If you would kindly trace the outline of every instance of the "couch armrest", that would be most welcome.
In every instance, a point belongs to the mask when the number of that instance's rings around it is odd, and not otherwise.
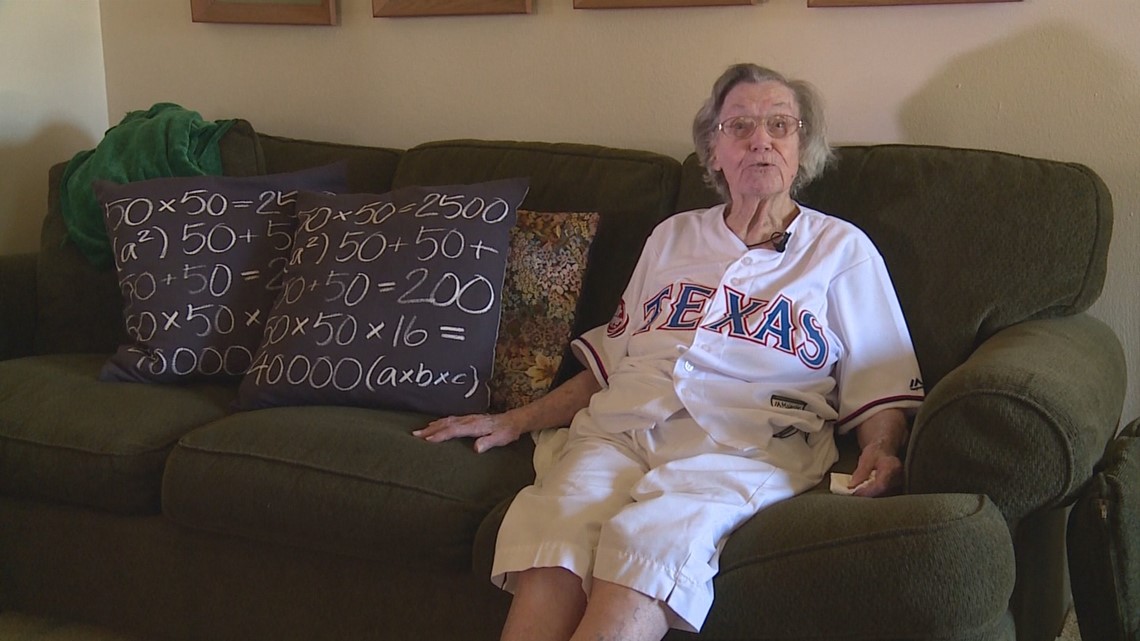
[[[31,354],[33,350],[36,318],[36,254],[19,254],[15,255],[0,255],[0,360],[8,359]]]
[[[912,493],[963,492],[988,494],[1000,508],[1012,527],[1030,513],[1071,503],[1077,491],[1086,483],[1118,425],[1125,395],[1126,369],[1120,341],[1109,327],[1085,313],[1072,316],[1025,322],[1006,328],[985,341],[970,357],[934,386],[917,415],[907,455],[907,489]]]

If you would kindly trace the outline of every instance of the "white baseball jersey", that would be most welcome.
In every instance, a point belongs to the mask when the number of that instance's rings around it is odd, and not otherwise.
[[[560,439],[541,439],[535,453],[537,481],[515,496],[499,531],[491,580],[510,591],[517,572],[534,567],[564,567],[580,577],[588,595],[594,578],[626,586],[665,603],[675,616],[671,626],[698,632],[711,606],[720,553],[727,535],[760,509],[811,488],[837,459],[831,426],[848,431],[880,408],[918,406],[923,394],[909,336],[884,264],[868,238],[852,225],[804,207],[791,225],[791,238],[783,254],[767,249],[750,250],[725,226],[722,206],[672,216],[650,236],[617,312],[608,326],[591,330],[571,344],[603,386]]]
[[[683,408],[717,442],[744,450],[766,447],[770,439],[817,433],[832,426],[845,433],[882,408],[915,409],[923,399],[921,376],[903,315],[882,258],[866,235],[854,225],[803,206],[791,225],[785,252],[749,248],[725,225],[722,206],[676,214],[662,222],[650,236],[616,312],[608,326],[592,329],[571,343],[576,355],[595,375],[604,388],[592,398],[586,418],[611,433],[651,428]]]

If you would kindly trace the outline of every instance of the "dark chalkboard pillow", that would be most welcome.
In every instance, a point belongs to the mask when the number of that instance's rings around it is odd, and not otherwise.
[[[491,384],[491,410],[498,412],[527,404],[546,393],[558,371],[570,339],[590,247],[596,234],[599,217],[598,213],[538,212],[519,210],[517,223],[511,234],[509,255],[503,295],[502,317],[495,355],[495,366]]]
[[[245,374],[261,337],[266,317],[282,285],[282,273],[290,251],[296,224],[295,203],[297,190],[346,191],[346,165],[341,163],[284,174],[244,177],[206,176],[161,178],[122,184],[99,180],[93,187],[103,210],[123,296],[126,331],[132,342],[120,346],[100,371],[101,380],[170,383],[194,380],[235,379]]]
[[[239,390],[238,408],[250,409],[284,405],[348,405],[418,411],[435,415],[486,412],[501,305],[501,295],[511,230],[529,183],[524,178],[471,185],[403,188],[384,195],[298,195],[299,222],[283,288],[267,320],[261,346]]]

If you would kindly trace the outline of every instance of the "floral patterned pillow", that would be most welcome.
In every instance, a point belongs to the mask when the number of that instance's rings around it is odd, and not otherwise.
[[[598,213],[543,213],[519,210],[517,224],[511,231],[502,303],[501,320],[496,346],[494,371],[491,381],[491,411],[499,412],[523,405],[546,393],[561,364],[563,353],[569,341],[590,247],[596,233],[599,217]]]

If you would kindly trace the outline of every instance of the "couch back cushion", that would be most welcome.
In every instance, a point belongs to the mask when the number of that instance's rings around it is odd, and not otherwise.
[[[403,151],[397,149],[293,139],[270,135],[260,134],[259,141],[264,157],[266,173],[285,173],[340,162],[346,162],[349,193],[384,193],[390,191],[394,174]]]
[[[600,216],[596,235],[591,246],[572,334],[607,322],[614,311],[646,237],[659,221],[673,212],[682,167],[675,159],[655,153],[580,144],[459,140],[428,143],[406,151],[396,171],[393,186],[461,184],[516,177],[530,178],[530,190],[521,208],[540,212],[597,212]],[[554,383],[560,382],[581,368],[567,349]]]
[[[884,256],[905,313],[928,389],[969,356],[978,344],[1002,328],[1024,320],[1073,314],[1087,309],[1099,295],[1104,282],[1112,220],[1111,198],[1102,180],[1085,166],[995,152],[930,146],[886,145],[839,147],[837,163],[799,194],[798,201],[856,224],[868,234]],[[678,211],[719,203],[719,197],[703,183],[704,170],[692,155],[685,162]]]
[[[100,269],[91,264],[69,237],[64,219],[61,214],[60,193],[66,162],[53,166],[49,172],[48,211],[41,228],[41,238],[36,275],[37,315],[34,352],[38,354],[93,352],[109,353],[128,340],[122,320],[122,298],[114,268]]]

